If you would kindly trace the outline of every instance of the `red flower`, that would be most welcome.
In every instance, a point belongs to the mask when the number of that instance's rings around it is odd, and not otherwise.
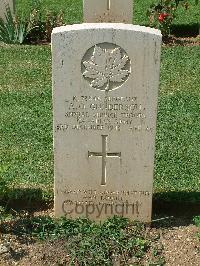
[[[165,19],[165,18],[169,16],[169,14],[165,13],[161,13],[158,18],[159,22],[162,23]]]

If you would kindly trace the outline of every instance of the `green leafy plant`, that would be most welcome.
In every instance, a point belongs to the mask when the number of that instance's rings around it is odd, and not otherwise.
[[[18,18],[17,16],[13,15],[11,11],[9,6],[6,7],[5,19],[4,21],[1,17],[0,20],[0,41],[10,44],[21,44],[25,41],[26,37],[32,28],[31,29],[31,24],[27,21],[26,20],[24,21]]]
[[[5,222],[9,221],[13,218],[11,213],[7,212],[5,207],[0,205],[0,225]]]
[[[170,36],[170,32],[171,26],[176,15],[177,8],[180,6],[184,7],[186,11],[187,10],[189,6],[189,4],[187,0],[158,0],[160,1],[156,3],[151,5],[149,9],[147,11],[147,15],[149,19],[150,25],[156,27],[160,29],[164,37]],[[195,4],[198,4],[198,0],[195,0]]]
[[[71,264],[74,265],[76,262],[80,265],[112,265],[116,262],[120,263],[120,265],[127,265],[128,261],[131,257],[135,257],[136,260],[142,258],[146,252],[149,248],[149,241],[144,238],[145,226],[138,223],[132,223],[128,221],[128,219],[117,217],[106,220],[102,225],[96,225],[93,223],[86,227],[85,230],[75,235],[71,235],[68,240],[66,247],[69,252]]]
[[[27,18],[21,19],[17,16],[13,15],[11,11],[9,6],[6,7],[5,19],[0,18],[0,41],[9,44],[21,44],[25,42],[33,43],[44,42],[50,42],[51,38],[51,33],[54,27],[57,27],[63,25],[63,12],[58,13],[56,12],[51,12],[47,11],[45,15],[42,14],[41,7],[38,3],[34,3],[33,8],[30,13],[30,14]]]
[[[64,25],[63,16],[63,12],[59,12],[61,13],[47,11],[45,15],[43,15],[41,10],[37,8],[35,8],[31,11],[30,18],[30,24],[32,25],[32,29],[29,33],[27,38],[31,43],[44,42],[50,42],[51,40],[51,33],[53,29],[53,28]]]
[[[200,227],[200,216],[196,216],[194,219],[195,224],[199,227]]]
[[[195,224],[196,224],[196,226],[200,228],[200,216],[195,216],[197,217],[193,217],[195,218],[193,219]],[[200,229],[198,235],[200,241]]]
[[[47,41],[50,42],[51,40],[51,35],[53,28],[61,26],[64,24],[64,14],[61,10],[58,14],[55,12],[47,12],[45,19],[45,32]]]
[[[60,12],[56,11],[44,11],[42,1],[40,0],[32,0],[31,10],[30,15],[30,24],[32,25],[32,29],[29,33],[27,37],[29,43],[33,43],[50,42],[51,40],[51,33],[54,27],[62,26],[64,23],[63,13],[61,10]]]

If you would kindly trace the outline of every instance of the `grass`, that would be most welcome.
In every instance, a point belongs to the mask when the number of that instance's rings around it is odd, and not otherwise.
[[[49,47],[37,47],[7,46],[1,47],[0,58],[1,79],[0,84],[1,95],[0,100],[1,109],[0,120],[1,121],[0,128],[1,144],[0,148],[1,158],[1,164],[0,169],[1,177],[8,182],[10,188],[20,194],[18,188],[22,189],[31,188],[35,194],[34,188],[40,188],[44,187],[45,192],[50,187],[52,188],[53,167],[52,160],[52,115],[51,92],[51,56]]]
[[[199,23],[199,16],[200,8],[200,4],[196,5],[195,4],[195,0],[189,0],[189,8],[186,12],[185,9],[181,6],[177,11],[176,17],[174,23],[174,24],[185,25],[183,24],[189,25],[197,23]],[[146,12],[150,6],[151,4],[160,2],[157,0],[147,0],[143,1],[139,0],[134,0],[134,16],[133,23],[136,24],[144,25],[148,25],[148,19],[146,16]]]
[[[58,11],[63,10],[64,14],[66,24],[78,23],[82,22],[83,14],[83,5],[82,0],[62,0],[58,1],[54,0],[41,0],[43,1],[35,0],[18,0],[16,4],[17,5],[17,9],[20,14],[27,15],[30,11],[32,4],[38,5],[41,1],[41,8],[39,8],[45,12],[47,11],[45,10],[60,12]],[[174,24],[192,24],[199,23],[200,4],[196,6],[195,4],[195,0],[189,0],[190,4],[190,8],[187,12],[181,7],[177,13],[177,17]],[[148,25],[148,20],[146,16],[147,9],[149,8],[152,3],[159,2],[156,0],[147,0],[143,1],[139,0],[134,0],[134,15],[133,24]]]
[[[200,216],[196,216],[194,219],[194,221],[196,225],[196,226],[200,227]]]
[[[47,10],[53,12],[58,12],[63,11],[64,13],[65,22],[68,24],[73,24],[82,22],[83,18],[83,14],[82,1],[80,0],[58,0],[60,1],[52,0],[42,0],[44,1],[36,0],[18,0],[16,4],[16,9],[18,10],[18,14],[22,14],[23,16],[27,16],[30,12],[32,8],[33,7],[37,6],[41,10],[43,14],[45,14]]]
[[[52,134],[51,65],[51,55],[49,46],[13,46],[6,45],[0,47],[0,104],[1,108],[0,119],[0,161],[0,175],[5,193],[11,198],[27,198],[36,199],[53,198],[53,167]],[[175,47],[162,49],[161,81],[159,100],[159,107],[157,131],[155,176],[154,188],[155,192],[160,194],[174,192],[179,192],[194,201],[200,200],[200,169],[199,160],[200,156],[199,137],[200,127],[199,118],[199,101],[200,67],[198,60],[200,56],[200,47]]]
[[[200,239],[200,216],[196,216],[195,218],[194,216],[194,222],[197,227],[199,227],[199,231],[197,235],[198,235],[199,241]]]
[[[200,55],[200,47],[178,47],[174,48],[165,48],[162,52],[161,80],[158,115],[157,142],[155,185],[156,191],[184,191],[191,192],[200,190],[200,163],[199,165],[200,151],[199,134],[200,130],[199,115],[199,106],[200,102],[199,97],[200,90],[199,85],[200,79],[198,73],[200,69],[198,58]]]

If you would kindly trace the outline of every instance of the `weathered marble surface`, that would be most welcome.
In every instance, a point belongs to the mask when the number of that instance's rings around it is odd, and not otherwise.
[[[153,175],[158,92],[159,80],[161,37],[160,31],[153,29],[125,24],[102,23],[65,26],[54,29],[52,36],[53,74],[54,141],[55,187],[55,212],[56,216],[66,215],[73,218],[86,216],[97,221],[102,220],[115,214],[146,222],[151,222]]]
[[[3,18],[5,21],[6,7],[8,6],[10,7],[12,14],[14,11],[14,1],[12,0],[0,0],[0,18]]]
[[[105,22],[112,22],[127,23],[132,24],[133,14],[133,0],[84,0],[83,2],[83,6],[84,22],[92,23]]]

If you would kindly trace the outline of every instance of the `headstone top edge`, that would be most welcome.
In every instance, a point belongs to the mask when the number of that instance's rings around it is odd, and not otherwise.
[[[69,31],[83,30],[102,29],[114,29],[134,31],[138,32],[147,33],[155,35],[162,37],[161,31],[157,29],[152,28],[143,26],[130,24],[118,23],[84,23],[82,24],[76,24],[63,26],[54,28],[52,32],[52,36],[53,34],[57,34]]]

